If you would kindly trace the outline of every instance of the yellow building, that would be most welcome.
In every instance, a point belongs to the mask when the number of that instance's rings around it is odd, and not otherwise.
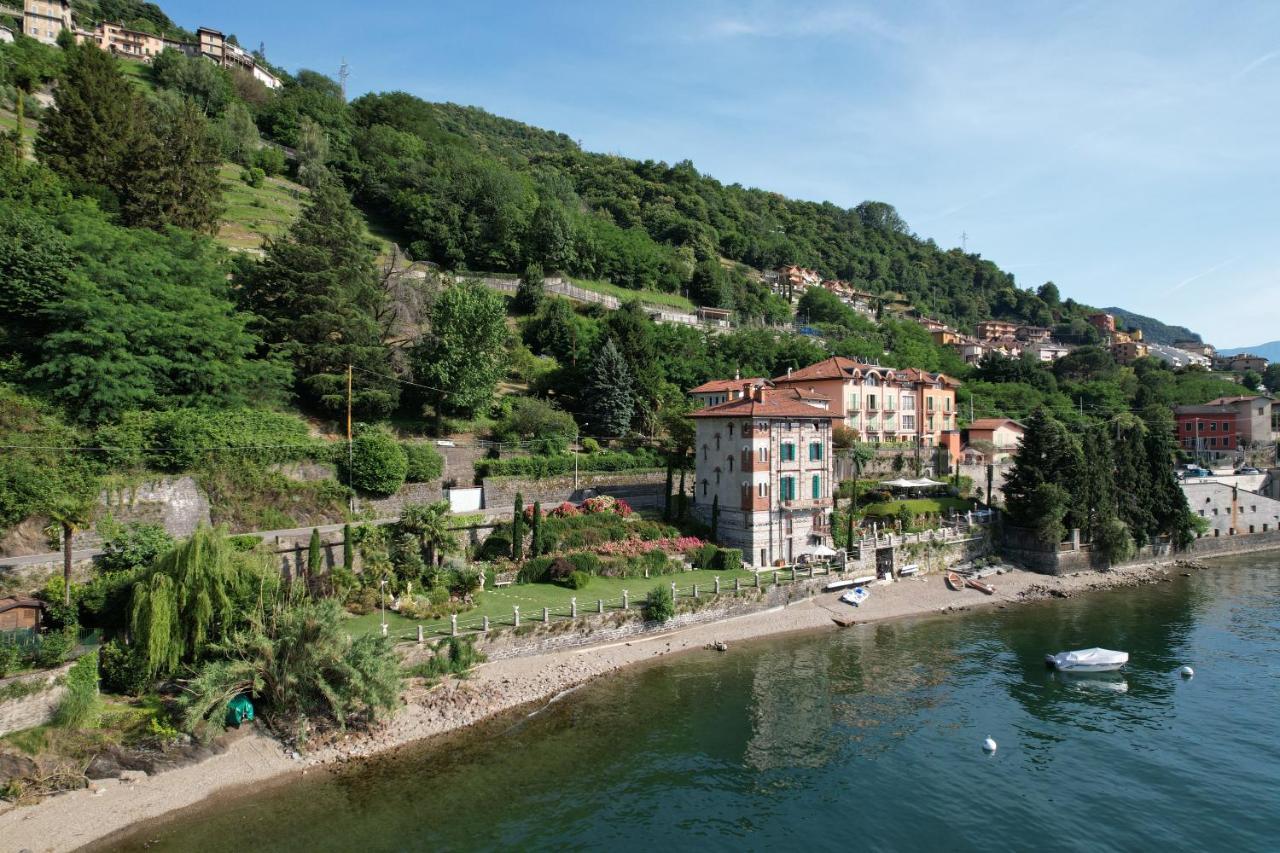
[[[43,43],[53,45],[57,43],[58,35],[64,30],[73,30],[71,4],[65,0],[25,0],[23,8],[23,30],[26,35]]]

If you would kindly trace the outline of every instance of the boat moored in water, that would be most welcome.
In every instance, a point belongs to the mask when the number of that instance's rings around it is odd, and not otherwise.
[[[1064,673],[1088,673],[1111,672],[1121,669],[1128,662],[1129,656],[1127,652],[1095,648],[1063,652],[1053,655],[1046,655],[1046,664]]]

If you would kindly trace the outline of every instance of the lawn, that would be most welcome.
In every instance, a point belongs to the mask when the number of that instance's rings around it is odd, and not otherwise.
[[[571,617],[571,598],[577,596],[579,615],[597,612],[597,600],[604,599],[606,612],[621,610],[622,591],[627,589],[631,608],[637,608],[651,588],[676,582],[680,597],[690,597],[694,583],[698,585],[700,596],[714,592],[715,577],[720,577],[723,592],[732,592],[734,577],[741,578],[744,589],[753,583],[753,573],[745,570],[729,571],[695,570],[651,577],[616,578],[594,577],[585,588],[574,590],[554,584],[520,584],[489,590],[480,594],[478,606],[458,616],[459,630],[479,630],[485,616],[489,616],[493,628],[513,626],[514,606],[520,606],[521,625],[542,621],[542,608],[548,608],[553,619]],[[417,622],[387,611],[388,634],[398,641],[416,641]],[[376,612],[352,618],[347,624],[354,636],[380,631],[381,614]],[[428,636],[447,635],[451,629],[448,618],[421,623]],[[762,578],[762,583],[767,583],[767,576]]]
[[[864,509],[864,516],[889,517],[896,517],[904,505],[913,514],[917,515],[929,513],[940,514],[948,510],[964,512],[972,508],[971,503],[963,498],[927,498],[899,500],[877,503],[869,505]]]
[[[297,215],[308,192],[306,188],[282,178],[268,176],[258,188],[251,187],[241,179],[243,167],[232,163],[224,163],[219,172],[225,208],[217,240],[232,249],[247,250],[260,248],[266,238],[280,236],[286,231]]]
[[[692,313],[697,309],[689,299],[677,294],[646,290],[632,290],[607,282],[573,278],[572,283],[585,289],[613,296],[625,302],[632,299],[639,299],[644,302],[660,305]]]
[[[122,75],[134,82],[143,92],[151,92],[156,89],[150,75],[150,66],[139,62],[122,59],[118,62]]]

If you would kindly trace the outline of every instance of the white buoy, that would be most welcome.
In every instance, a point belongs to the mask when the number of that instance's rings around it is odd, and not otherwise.
[[[984,752],[991,753],[996,752],[998,746],[995,740],[989,736],[984,741],[982,745]]]
[[[1194,676],[1194,671],[1192,667],[1185,665],[1179,669],[1180,675],[1184,678],[1190,678]]]

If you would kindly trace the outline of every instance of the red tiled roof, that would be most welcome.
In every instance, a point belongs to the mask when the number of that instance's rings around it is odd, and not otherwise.
[[[1264,399],[1271,400],[1270,396],[1259,394],[1253,395],[1244,395],[1216,398],[1203,405],[1209,406],[1218,405],[1226,405],[1241,402],[1252,401],[1258,399]]]
[[[689,417],[700,418],[726,417],[761,418],[813,418],[830,420],[839,417],[828,410],[820,409],[802,401],[807,398],[794,389],[782,390],[778,389],[764,388],[760,401],[750,396],[709,407],[690,413]]]
[[[854,371],[876,370],[882,373],[892,372],[892,369],[859,363],[843,356],[835,356],[777,377],[772,381],[776,384],[788,384],[827,379],[849,379]]]
[[[757,377],[755,378],[729,379],[718,379],[709,381],[690,390],[689,394],[706,393],[714,393],[731,390],[741,390],[742,386],[749,383],[753,385],[768,384],[768,379]]]
[[[1008,418],[982,418],[972,421],[968,426],[969,429],[987,430],[988,429],[994,430],[1006,424],[1011,424],[1021,429],[1025,429],[1024,425],[1014,419]]]

